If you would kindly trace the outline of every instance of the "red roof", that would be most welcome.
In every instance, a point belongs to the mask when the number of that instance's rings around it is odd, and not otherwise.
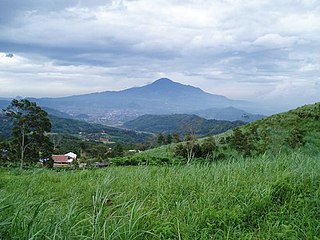
[[[52,158],[55,163],[68,163],[68,156],[62,155],[52,155]]]

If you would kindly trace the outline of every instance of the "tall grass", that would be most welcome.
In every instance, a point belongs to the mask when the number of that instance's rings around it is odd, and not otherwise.
[[[318,239],[320,235],[320,159],[316,157],[307,157],[301,154],[294,154],[289,156],[280,156],[276,157],[264,156],[258,158],[230,160],[205,166],[199,165],[164,167],[112,167],[99,170],[65,171],[59,172],[41,169],[23,171],[0,169],[0,235],[2,239]]]

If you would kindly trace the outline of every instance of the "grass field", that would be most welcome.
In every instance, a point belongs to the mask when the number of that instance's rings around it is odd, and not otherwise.
[[[249,159],[237,159],[215,163],[210,165],[192,165],[165,167],[148,166],[132,167],[111,167],[97,170],[59,171],[40,169],[27,170],[7,169],[0,169],[0,239],[7,239],[319,239],[320,233],[320,158],[299,154],[275,157],[265,156]]]

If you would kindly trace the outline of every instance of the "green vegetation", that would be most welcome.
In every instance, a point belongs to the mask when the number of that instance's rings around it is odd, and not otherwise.
[[[320,234],[320,190],[320,162],[318,157],[308,157],[301,154],[293,154],[288,156],[271,157],[267,155],[252,159],[235,159],[208,165],[190,165],[167,167],[112,167],[99,170],[67,171],[59,171],[36,169],[22,171],[18,170],[0,169],[0,236],[4,239],[316,239]]]
[[[238,121],[230,122],[232,121],[216,120],[208,120],[195,115],[181,114],[172,114],[170,115],[145,115],[141,116],[134,120],[125,123],[124,126],[129,129],[148,132],[155,133],[177,133],[181,135],[185,135],[191,132],[199,136],[204,136],[216,134],[224,132],[228,130],[245,124],[244,122]]]
[[[35,103],[25,99],[19,100],[14,99],[10,105],[2,112],[0,112],[0,165],[9,166],[17,165],[19,159],[21,169],[25,164],[31,165],[41,160],[49,166],[52,166],[51,153],[59,154],[63,154],[71,151],[76,153],[85,162],[105,161],[109,157],[115,157],[117,151],[119,154],[119,149],[109,151],[114,145],[119,147],[116,143],[121,143],[123,148],[127,149],[138,148],[140,144],[152,138],[152,134],[140,133],[134,131],[110,127],[98,124],[93,124],[81,121],[53,116],[50,116]]]
[[[185,160],[181,162],[212,162],[240,156],[248,157],[253,156],[259,156],[268,153],[275,155],[282,153],[289,154],[298,150],[307,155],[314,156],[318,156],[320,152],[320,103],[307,105],[288,112],[275,115],[259,120],[255,122],[212,137],[196,140],[191,140],[176,144],[172,144],[155,149],[149,150],[140,154],[140,156],[127,157],[122,160],[126,163],[134,162],[136,165],[141,164],[145,164],[146,159],[154,159],[150,162],[154,165],[164,163],[163,158],[168,158],[170,163],[174,162],[178,163],[177,159],[181,157]],[[122,161],[117,158],[118,165]],[[140,163],[136,162],[141,159]]]
[[[82,121],[70,119],[55,117],[57,116],[49,116],[52,123],[52,132],[58,133],[69,134],[77,134],[82,133],[80,137],[88,138],[90,140],[98,140],[102,137],[107,138],[111,141],[115,142],[128,143],[140,143],[145,141],[152,135],[144,133],[140,133],[133,131],[112,127],[105,126],[100,124],[90,123]]]
[[[267,118],[259,120],[241,128],[242,133],[245,134],[247,140],[251,146],[250,154],[254,156],[256,152],[264,153],[264,150],[269,150],[275,154],[281,151],[286,151],[299,148],[304,154],[318,155],[320,152],[320,103],[316,103],[297,108],[288,112],[277,114]]]
[[[93,141],[98,140],[103,137],[107,137],[110,141],[114,142],[127,143],[141,143],[147,140],[152,135],[144,133],[139,133],[134,131],[112,127],[105,126],[100,124],[90,123],[82,121],[72,119],[57,117],[58,116],[49,115],[49,118],[52,125],[52,132],[66,135],[67,134],[75,136],[76,135],[80,138],[85,138]],[[12,127],[12,122],[4,118],[4,116],[0,114],[0,137],[8,138],[10,135],[10,130]],[[80,131],[82,134],[79,135]]]
[[[5,111],[5,115],[11,120],[13,124],[12,128],[11,141],[11,149],[15,149],[12,153],[20,162],[20,167],[22,170],[25,160],[28,160],[32,162],[37,161],[42,158],[45,159],[50,159],[53,149],[52,143],[50,142],[49,137],[44,133],[50,132],[51,128],[51,124],[48,117],[47,113],[43,110],[35,103],[25,99],[19,100],[14,99]]]
[[[99,153],[98,157],[105,161],[110,155],[113,166],[102,169],[88,169],[84,170],[31,168],[26,170],[11,168],[0,168],[0,239],[318,239],[320,235],[320,147],[320,102],[264,119],[219,135],[197,140],[195,134],[189,134],[183,142],[178,143],[179,136],[158,135],[158,144],[174,142],[170,144],[136,154],[126,155],[122,145],[116,144],[110,151],[105,144],[92,145],[79,139],[78,146],[83,157]],[[0,141],[0,159],[6,159],[7,141]],[[51,135],[55,148],[59,145],[58,135]],[[122,165],[138,165],[122,167]]]

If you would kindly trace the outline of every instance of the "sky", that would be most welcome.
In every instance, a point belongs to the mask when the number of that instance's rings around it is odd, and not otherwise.
[[[72,95],[110,90],[119,90],[148,84],[163,76],[178,82],[199,87],[210,93],[223,95],[233,99],[244,99],[276,107],[287,108],[320,101],[320,5],[319,0],[144,0],[1,0],[0,5],[0,97],[29,96],[35,97]]]

